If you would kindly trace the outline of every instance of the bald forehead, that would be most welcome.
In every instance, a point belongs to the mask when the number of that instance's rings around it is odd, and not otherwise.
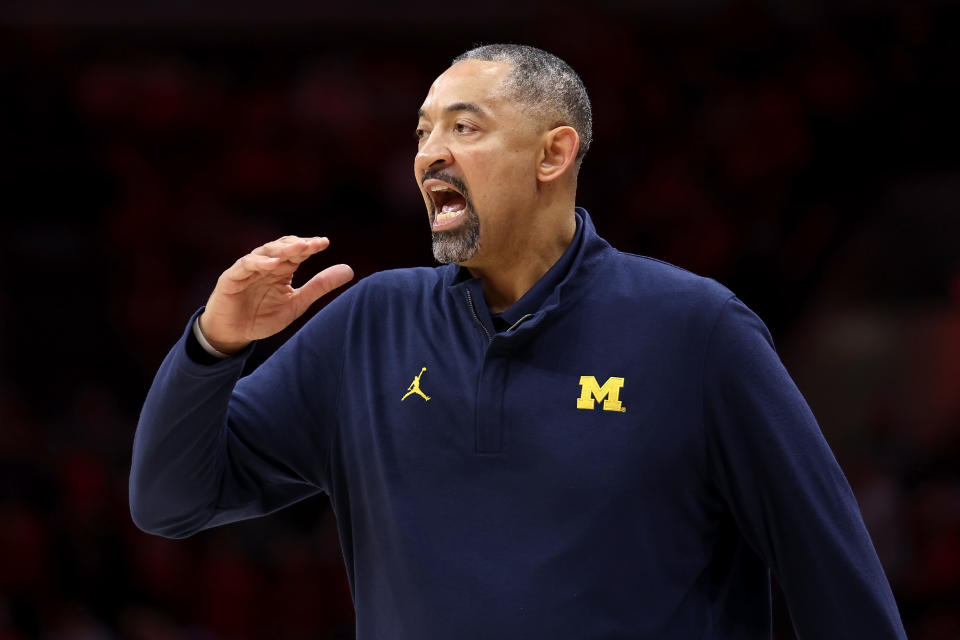
[[[465,60],[455,64],[450,67],[436,79],[431,87],[431,92],[435,88],[453,82],[461,81],[465,79],[492,86],[497,85],[507,74],[512,66],[507,63],[502,62],[479,60]]]
[[[451,66],[434,81],[429,90],[426,98],[420,109],[420,115],[429,117],[433,111],[447,111],[453,105],[464,105],[489,110],[506,97],[503,88],[503,81],[509,74],[512,66],[507,63],[476,60],[464,60]]]

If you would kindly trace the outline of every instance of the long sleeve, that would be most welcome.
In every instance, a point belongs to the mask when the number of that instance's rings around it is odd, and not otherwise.
[[[746,541],[771,569],[783,589],[797,635],[802,639],[885,639],[906,638],[897,606],[849,485],[808,406],[776,354],[771,339],[761,320],[736,298],[730,298],[721,312],[711,336],[704,367],[704,405],[710,473]]]
[[[161,364],[143,404],[133,444],[129,491],[130,511],[135,524],[144,531],[172,538],[183,538],[210,527],[267,514],[327,489],[327,465],[332,437],[337,427],[339,373],[343,360],[343,339],[349,307],[346,292],[325,307],[251,374],[240,378],[249,350],[215,364],[200,364],[189,357],[186,346],[193,319]]]

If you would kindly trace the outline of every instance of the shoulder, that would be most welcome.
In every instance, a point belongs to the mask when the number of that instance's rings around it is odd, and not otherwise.
[[[444,287],[445,267],[412,267],[379,271],[362,278],[341,295],[353,310],[377,309],[382,311],[415,305],[425,299],[436,295]]]
[[[617,270],[623,273],[629,288],[634,291],[633,298],[642,300],[641,308],[656,307],[667,321],[695,327],[699,333],[712,342],[730,342],[741,341],[756,345],[762,342],[772,347],[773,341],[769,331],[762,319],[730,289],[713,278],[702,276],[672,264],[649,257],[616,251]]]
[[[449,267],[445,266],[432,267],[410,267],[384,270],[373,273],[361,279],[365,286],[375,288],[418,287],[439,282],[443,279],[445,270]]]
[[[651,339],[668,346],[675,353],[702,354],[713,328],[726,303],[734,297],[734,293],[716,280],[653,258],[623,252],[610,248],[604,258],[595,265],[581,286],[581,294],[566,307],[575,315],[585,314],[591,327],[602,326],[612,335],[631,335]]]
[[[376,321],[400,313],[406,313],[409,309],[422,304],[423,299],[433,290],[442,286],[443,278],[442,268],[417,267],[379,271],[361,278],[338,293],[313,316],[306,325],[309,330],[329,332],[345,330],[346,326],[367,320]]]
[[[713,278],[697,274],[678,266],[651,257],[614,250],[607,262],[607,277],[614,282],[621,295],[643,303],[694,308],[701,312],[712,309],[717,311],[735,295],[731,290]]]
[[[711,277],[697,274],[676,265],[651,257],[619,250],[598,234],[591,218],[585,209],[579,207],[576,212],[583,219],[587,258],[581,263],[586,277],[582,280],[589,281],[589,287],[607,296],[623,297],[622,302],[637,301],[643,304],[653,303],[658,300],[666,300],[711,306],[720,306],[735,294]]]
[[[445,267],[412,267],[379,271],[363,278],[352,288],[356,290],[355,295],[365,298],[374,297],[390,297],[430,291],[443,284],[444,272]]]

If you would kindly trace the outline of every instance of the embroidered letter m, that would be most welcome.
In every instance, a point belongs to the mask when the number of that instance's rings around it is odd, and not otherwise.
[[[603,411],[625,411],[619,399],[619,394],[625,380],[621,377],[610,377],[601,387],[594,376],[581,376],[579,383],[581,387],[581,394],[577,401],[577,408],[591,410],[595,408],[595,402],[603,402]]]

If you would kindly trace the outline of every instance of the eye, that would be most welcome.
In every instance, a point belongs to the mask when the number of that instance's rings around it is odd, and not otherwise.
[[[474,128],[469,124],[460,122],[454,125],[454,130],[456,133],[463,134],[474,132]]]
[[[421,128],[417,128],[414,133],[414,138],[418,141],[422,140],[425,135],[425,131]]]

